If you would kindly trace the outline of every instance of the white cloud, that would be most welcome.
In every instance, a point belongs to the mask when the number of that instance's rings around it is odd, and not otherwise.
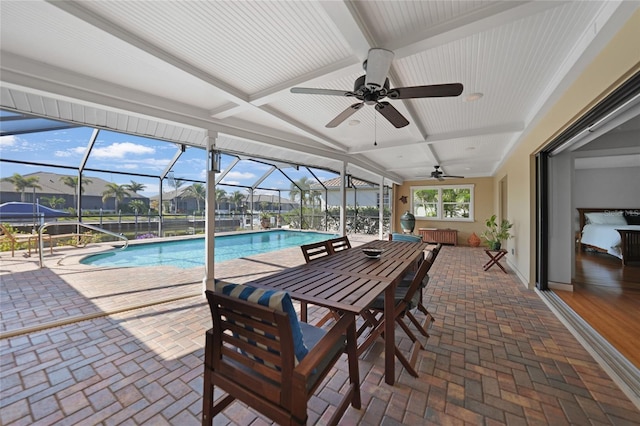
[[[133,170],[138,169],[138,165],[133,163],[126,163],[122,164],[116,165],[116,169]]]
[[[147,158],[139,161],[132,161],[132,163],[136,163],[144,165],[147,168],[162,170],[164,170],[169,162],[169,159],[168,159]]]
[[[228,173],[225,177],[224,182],[229,182],[228,178],[229,179],[254,179],[254,180],[258,177],[254,174],[249,172],[245,172],[233,171],[232,169],[232,171]]]
[[[153,148],[129,142],[117,142],[104,147],[94,148],[91,153],[91,156],[102,159],[122,159],[129,155],[148,155],[156,153],[154,148]]]
[[[86,149],[86,146],[79,146],[71,148],[64,150],[55,151],[54,153],[54,157],[65,158],[76,156],[81,156],[85,153]]]
[[[145,188],[144,190],[139,192],[140,195],[143,195],[149,197],[154,196],[159,194],[159,185],[155,184],[149,184],[145,183]]]
[[[7,135],[9,136],[4,136],[0,137],[0,147],[5,148],[13,146],[15,146],[18,141],[18,138],[14,135]]]

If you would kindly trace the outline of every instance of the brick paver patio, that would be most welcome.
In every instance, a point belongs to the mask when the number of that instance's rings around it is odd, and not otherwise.
[[[53,258],[46,259],[50,268],[38,269],[37,258],[10,258],[3,252],[0,267],[1,290],[0,338],[0,421],[1,425],[104,424],[196,425],[200,423],[204,332],[212,325],[205,299],[201,296],[203,269],[177,270],[168,267],[102,270],[76,264],[70,259],[57,267]],[[395,387],[384,384],[383,344],[375,344],[360,360],[363,410],[348,409],[341,423],[371,425],[492,424],[610,424],[623,425],[640,424],[640,412],[532,290],[526,290],[511,271],[506,275],[496,268],[482,272],[486,257],[482,249],[445,246],[430,272],[431,279],[425,291],[425,303],[437,319],[430,331],[431,337],[418,362],[419,379],[408,375],[397,361],[397,381]],[[216,276],[240,283],[304,261],[299,249],[289,249],[245,259],[216,264]],[[346,380],[346,363],[341,360],[324,386],[309,403],[310,424],[325,423]],[[215,424],[259,425],[272,423],[239,403],[234,403],[215,419]],[[409,341],[398,331],[398,345],[408,349]],[[59,323],[64,325],[38,330],[39,326],[51,326]],[[141,303],[148,306],[131,310]],[[321,316],[321,309],[311,314]]]

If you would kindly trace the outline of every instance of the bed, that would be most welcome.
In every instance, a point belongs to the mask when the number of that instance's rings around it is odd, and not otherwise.
[[[582,252],[587,248],[612,255],[621,259],[624,266],[632,262],[640,261],[640,209],[616,208],[578,208],[580,228],[580,245]]]

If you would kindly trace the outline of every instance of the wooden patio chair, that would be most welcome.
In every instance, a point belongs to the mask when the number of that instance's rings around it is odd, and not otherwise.
[[[423,312],[426,318],[425,323],[430,326],[435,320],[432,314],[426,308],[423,303],[423,292],[424,288],[428,285],[429,279],[428,273],[423,280],[422,283],[419,294],[419,302],[417,308],[422,312]],[[431,264],[434,263],[441,249],[442,245],[443,244],[439,243],[434,246],[428,247],[425,251],[425,259],[430,259]],[[408,273],[398,286],[402,286],[407,287],[409,286],[413,277],[413,273]]]
[[[408,360],[396,345],[395,352],[397,357],[412,376],[418,377],[415,367],[420,348],[424,350],[424,346],[404,321],[407,317],[415,326],[419,332],[428,338],[426,327],[417,320],[411,311],[418,306],[422,282],[432,265],[431,258],[424,260],[413,275],[409,286],[397,286],[395,295],[394,320],[404,331],[413,343]],[[362,316],[366,322],[357,330],[359,336],[368,328],[372,329],[358,348],[358,357],[380,336],[384,336],[384,295],[380,295]]]
[[[0,224],[0,241],[8,241],[10,246],[11,252],[11,256],[14,257],[15,253],[16,246],[23,243],[27,242],[28,252],[29,257],[31,253],[32,243],[34,250],[38,251],[39,242],[39,238],[38,234],[23,234],[13,233],[6,228],[3,224]],[[49,240],[50,248],[52,253],[51,241],[49,235],[45,234],[44,238]]]
[[[306,263],[308,263],[312,261],[332,254],[333,253],[327,240],[322,242],[314,243],[303,245],[301,247],[302,252],[305,259]]]
[[[351,244],[347,236],[343,236],[341,237],[340,237],[328,240],[329,246],[332,253],[334,253],[351,248]]]
[[[331,240],[324,241],[300,246],[306,263],[331,255],[335,253]],[[316,324],[319,328],[331,319],[338,320],[340,317],[339,313],[329,310]],[[305,302],[300,302],[301,307],[301,311],[300,315],[303,322],[308,322],[308,304]]]
[[[423,296],[423,290],[428,285],[429,279],[428,272],[421,281],[418,292],[418,301],[415,307],[425,315],[425,319],[418,328],[419,332],[428,339],[430,335],[425,331],[435,322],[435,318],[424,305]],[[433,264],[440,250],[441,244],[439,244],[438,247],[434,247],[433,250],[427,251],[425,261],[431,262],[427,271],[427,273]],[[408,273],[398,285],[398,287],[409,287],[415,275],[414,273]],[[412,314],[410,318],[414,317]]]
[[[352,314],[345,315],[328,331],[298,321],[289,295],[282,291],[258,289],[227,283],[221,291],[216,283],[216,292],[206,291],[214,327],[206,332],[203,407],[202,425],[212,425],[213,417],[237,399],[281,425],[303,425],[308,422],[307,403],[343,353],[347,353],[350,384],[328,423],[336,425],[350,404],[358,410],[361,406],[358,361],[356,351],[355,319]],[[214,390],[216,386],[228,394],[214,401]]]

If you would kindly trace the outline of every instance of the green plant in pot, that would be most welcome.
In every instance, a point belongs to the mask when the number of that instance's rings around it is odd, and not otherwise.
[[[269,229],[271,224],[270,222],[271,214],[270,214],[266,212],[262,212],[260,215],[260,219],[262,228],[265,229]]]
[[[495,214],[485,221],[486,229],[481,235],[485,240],[491,250],[500,250],[502,242],[512,237],[510,230],[514,225],[504,218],[499,224]]]

